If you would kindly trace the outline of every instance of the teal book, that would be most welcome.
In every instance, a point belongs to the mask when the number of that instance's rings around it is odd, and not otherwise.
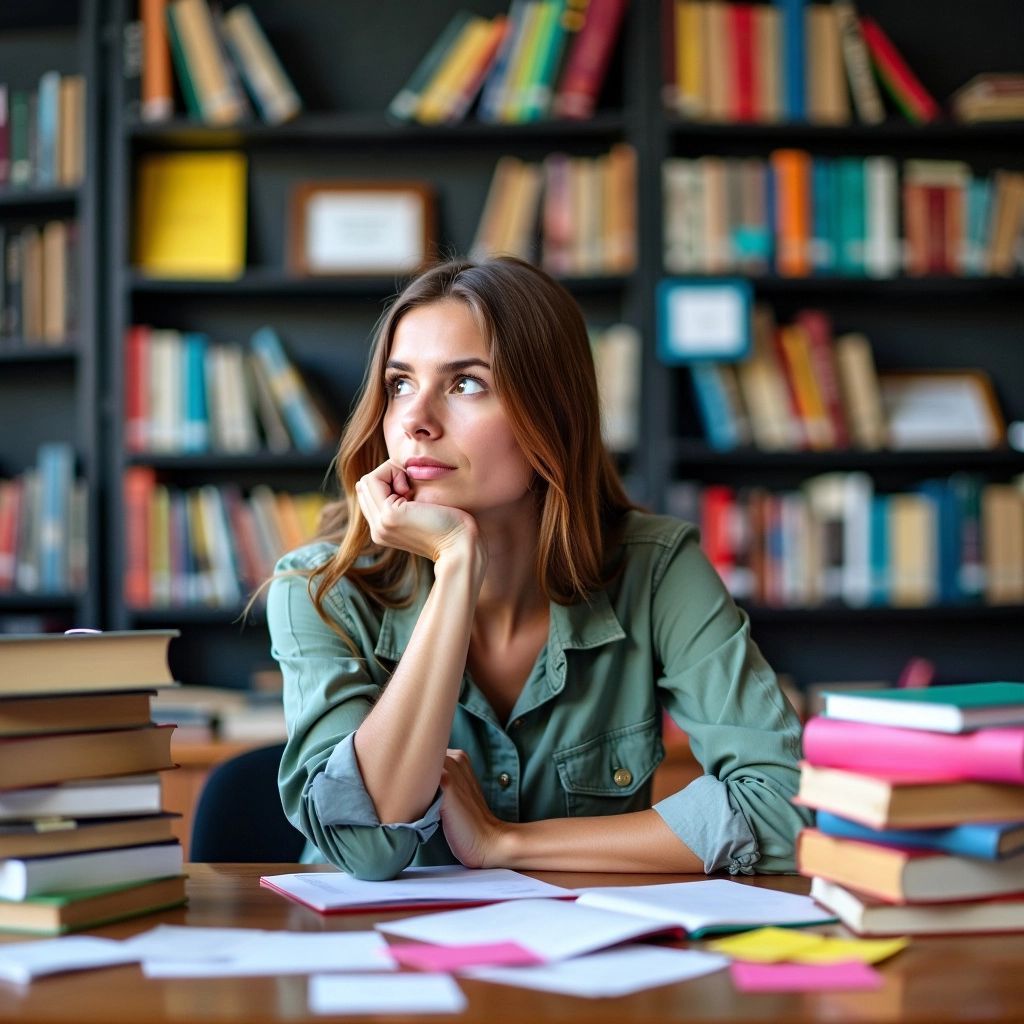
[[[917,829],[894,829],[878,830],[826,811],[818,811],[816,823],[817,828],[828,835],[870,842],[887,846],[918,848],[939,851],[950,854],[992,860],[1008,857],[1024,850],[1024,822],[976,823],[957,825],[945,828]]]
[[[955,733],[986,727],[1024,724],[1024,682],[997,681],[919,688],[902,688],[845,693],[838,691],[825,694],[825,715],[832,718],[909,728]]]
[[[844,157],[837,161],[835,184],[838,192],[838,247],[836,255],[836,264],[838,273],[849,276],[862,276],[865,272],[864,254],[866,231],[865,188],[864,161],[859,157]]]

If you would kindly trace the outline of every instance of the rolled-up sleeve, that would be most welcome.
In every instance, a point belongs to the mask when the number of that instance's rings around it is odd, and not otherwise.
[[[375,677],[370,668],[374,645],[366,624],[344,611],[343,599],[332,595],[331,611],[340,613],[340,625],[352,639],[360,655],[356,656],[342,638],[325,624],[313,607],[305,575],[279,575],[269,587],[267,614],[273,654],[284,676],[284,707],[288,736],[279,774],[280,795],[286,815],[329,862],[362,879],[393,878],[410,863],[420,845],[432,836],[439,822],[439,796],[418,822],[381,824],[361,776],[354,750],[354,734],[378,697],[385,679]],[[287,559],[278,564],[279,571],[295,567]]]
[[[652,624],[663,669],[659,684],[664,705],[674,720],[688,733],[692,751],[706,773],[684,789],[655,804],[655,810],[691,850],[704,861],[705,871],[727,870],[732,873],[793,871],[795,838],[809,814],[790,803],[797,789],[800,751],[800,723],[750,634],[749,619],[734,603],[700,548],[696,531],[691,531],[667,558],[663,573],[655,581]]]

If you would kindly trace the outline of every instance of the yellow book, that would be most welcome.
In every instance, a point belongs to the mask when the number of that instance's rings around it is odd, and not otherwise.
[[[239,152],[195,153],[150,153],[140,159],[137,184],[134,259],[137,268],[155,277],[229,279],[239,276],[245,267],[246,223],[246,157]]]
[[[696,0],[676,0],[675,13],[675,50],[677,89],[676,100],[677,112],[685,117],[698,118],[706,114],[707,98],[705,87],[705,43],[703,33],[706,22],[702,5]]]
[[[810,447],[816,450],[822,450],[834,447],[835,439],[811,360],[809,346],[805,330],[799,325],[789,325],[780,330],[781,344],[797,405]]]
[[[458,95],[460,86],[470,71],[476,58],[490,35],[490,23],[486,18],[474,17],[467,22],[425,90],[415,111],[415,119],[424,124],[438,124],[445,120]]]

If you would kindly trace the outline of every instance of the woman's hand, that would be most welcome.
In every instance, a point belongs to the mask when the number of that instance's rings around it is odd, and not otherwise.
[[[475,868],[501,866],[498,848],[501,838],[510,826],[496,817],[486,803],[467,754],[462,750],[448,749],[441,781],[443,796],[441,807],[441,822],[447,842],[454,856],[465,866]]]
[[[404,470],[393,462],[388,461],[360,479],[356,485],[356,496],[363,514],[368,523],[372,540],[377,544],[396,548],[429,558],[436,563],[445,553],[466,549],[477,555],[483,555],[483,546],[475,519],[467,512],[458,508],[416,501],[411,498],[412,486]]]

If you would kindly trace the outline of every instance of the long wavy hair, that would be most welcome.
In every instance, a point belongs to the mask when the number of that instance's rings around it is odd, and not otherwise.
[[[354,492],[357,481],[388,460],[382,423],[386,408],[385,369],[399,322],[412,310],[441,301],[464,302],[485,334],[496,389],[514,434],[533,471],[539,531],[535,573],[547,600],[570,605],[605,585],[614,571],[609,555],[624,514],[635,506],[627,497],[614,464],[601,440],[597,377],[580,307],[566,290],[538,268],[511,256],[478,262],[451,260],[427,269],[404,288],[378,323],[360,397],[344,429],[334,467],[343,498],[324,509],[318,539],[339,544],[331,560],[310,571],[310,592],[317,611],[327,624],[334,625],[324,610],[325,595],[344,576],[380,605],[399,608],[411,600],[420,559],[406,551],[374,545]]]

